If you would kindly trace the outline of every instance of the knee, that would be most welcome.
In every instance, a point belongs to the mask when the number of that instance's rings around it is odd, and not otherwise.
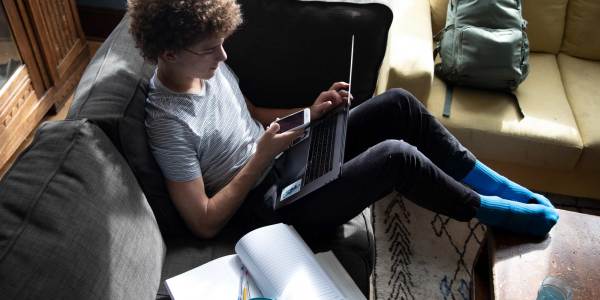
[[[421,102],[413,95],[408,91],[404,89],[400,88],[392,88],[384,93],[389,96],[387,98],[389,103],[397,106],[404,107],[417,107],[422,108],[423,106]]]
[[[404,163],[408,161],[415,161],[417,157],[422,156],[418,149],[414,146],[402,140],[397,140],[391,139],[381,142],[373,147],[373,151],[375,151],[379,157],[381,157],[386,161],[387,165],[393,165],[399,163]]]

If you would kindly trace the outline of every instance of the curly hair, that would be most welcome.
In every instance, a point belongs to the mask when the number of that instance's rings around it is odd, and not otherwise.
[[[224,36],[235,30],[241,24],[242,19],[239,5],[233,0],[129,0],[127,12],[131,18],[131,22],[129,30],[133,37],[144,58],[156,64],[160,55],[167,50],[180,51],[206,38]]]

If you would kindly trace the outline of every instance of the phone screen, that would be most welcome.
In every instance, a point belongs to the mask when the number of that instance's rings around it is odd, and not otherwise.
[[[296,113],[295,113],[277,121],[277,122],[280,126],[280,128],[279,133],[284,132],[302,125],[304,124],[304,111],[300,111]]]

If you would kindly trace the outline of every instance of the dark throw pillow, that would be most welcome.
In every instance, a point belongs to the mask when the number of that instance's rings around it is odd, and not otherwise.
[[[165,252],[165,247],[155,219],[143,193],[124,159],[101,130],[85,120],[44,123],[38,130],[31,146],[25,150],[0,182],[0,293],[3,299],[149,299],[154,298],[158,289]]]
[[[351,35],[355,34],[355,45],[352,86],[352,91],[355,98],[353,105],[359,104],[373,96],[381,64],[386,50],[388,33],[392,18],[392,12],[388,7],[380,4],[363,4],[308,2],[292,0],[238,0],[242,7],[244,22],[239,28],[225,43],[225,48],[228,54],[227,64],[231,66],[240,79],[240,86],[245,95],[257,106],[270,107],[306,107],[314,101],[320,92],[328,89],[334,81],[348,81],[351,43]]]

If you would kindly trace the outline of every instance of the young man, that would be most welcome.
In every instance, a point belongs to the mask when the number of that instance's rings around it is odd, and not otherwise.
[[[224,62],[227,57],[222,43],[241,22],[239,7],[234,0],[130,0],[131,31],[143,56],[157,65],[146,104],[146,125],[151,149],[166,178],[168,190],[180,214],[194,233],[203,238],[213,237],[235,214],[259,214],[264,222],[285,222],[307,231],[344,223],[375,201],[395,189],[423,207],[465,221],[475,217],[485,224],[531,235],[544,236],[558,220],[558,215],[548,200],[501,176],[481,163],[466,149],[409,93],[398,88],[375,97],[352,109],[349,117],[344,166],[340,178],[276,212],[263,203],[264,190],[271,185],[271,169],[275,156],[287,148],[300,132],[277,133],[280,126],[273,120],[298,110],[260,108],[245,99],[238,86],[237,78]],[[347,83],[337,82],[319,95],[310,108],[312,120],[316,120],[328,111],[350,100]]]

